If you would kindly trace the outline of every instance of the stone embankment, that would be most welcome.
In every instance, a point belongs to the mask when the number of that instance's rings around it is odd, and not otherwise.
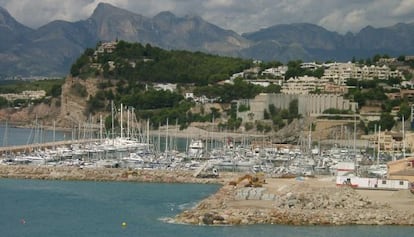
[[[73,180],[96,181],[120,181],[166,183],[220,183],[220,180],[216,179],[198,179],[194,177],[192,172],[186,171],[145,170],[133,170],[113,168],[91,168],[69,167],[27,166],[23,165],[0,165],[0,178],[12,178],[33,179],[56,180]]]
[[[351,188],[320,185],[310,185],[306,182],[292,183],[292,180],[287,181],[280,179],[275,181],[282,184],[269,186],[265,188],[254,188],[236,187],[228,185],[223,186],[217,193],[202,201],[193,209],[184,211],[174,218],[173,222],[200,225],[229,225],[252,224],[278,224],[301,225],[347,225],[351,224],[366,225],[414,225],[414,213],[410,211],[403,211],[392,208],[388,203],[380,202],[374,202],[361,195],[355,190]],[[407,210],[412,208],[413,198],[410,203]]]

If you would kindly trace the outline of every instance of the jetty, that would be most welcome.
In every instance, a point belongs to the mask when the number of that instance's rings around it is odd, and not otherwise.
[[[0,147],[0,154],[5,154],[21,152],[32,152],[36,150],[43,149],[52,148],[60,146],[65,146],[75,144],[83,144],[97,142],[101,140],[102,139],[79,139],[81,140],[76,140],[58,141],[42,143],[33,144],[19,145],[3,147]]]

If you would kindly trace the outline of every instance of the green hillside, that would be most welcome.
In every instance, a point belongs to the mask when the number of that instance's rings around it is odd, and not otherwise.
[[[116,48],[113,52],[107,52],[99,53],[94,57],[95,50],[91,49],[87,49],[83,55],[72,65],[71,72],[73,76],[87,77],[93,75],[101,75],[106,78],[125,80],[132,82],[149,82],[172,83],[193,83],[197,85],[206,85],[227,79],[234,73],[239,72],[251,66],[251,60],[240,59],[238,58],[224,57],[197,52],[194,53],[186,51],[168,51],[148,44],[144,46],[138,43],[128,43],[124,41],[118,41]]]
[[[259,93],[264,91],[264,88],[239,80],[232,85],[228,84],[222,85],[217,82],[229,79],[232,74],[250,68],[254,63],[250,60],[219,56],[197,52],[178,51],[174,50],[170,51],[148,45],[120,41],[110,46],[98,45],[96,49],[87,49],[72,66],[71,73],[73,77],[86,78],[97,78],[99,90],[96,94],[88,96],[88,107],[85,112],[94,114],[99,111],[108,110],[109,101],[115,101],[115,103],[134,107],[139,119],[150,119],[152,126],[164,125],[168,117],[169,121],[176,121],[183,127],[194,121],[202,122],[211,121],[213,117],[218,119],[221,113],[217,110],[196,112],[191,112],[196,103],[184,99],[184,92],[202,93],[211,98],[217,98],[222,102],[229,102],[234,99],[245,98],[252,98]],[[169,83],[177,85],[173,92],[169,90],[157,90],[155,86],[158,83]],[[224,126],[239,126],[234,115]],[[223,111],[231,113],[233,111]]]

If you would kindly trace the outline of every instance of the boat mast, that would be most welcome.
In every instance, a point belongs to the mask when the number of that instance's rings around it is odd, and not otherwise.
[[[374,142],[373,149],[373,155],[372,153],[374,159],[376,156],[376,149],[375,144]],[[374,128],[374,139],[377,134],[377,130],[375,129],[377,129],[377,125],[375,123]]]
[[[311,154],[311,148],[312,150],[311,146],[312,140],[311,142],[312,138],[312,123],[310,123],[309,127],[308,142],[308,154]]]
[[[356,135],[357,131],[356,118],[356,114],[354,114],[354,130],[353,145],[354,161],[356,171],[357,175],[359,172],[357,156],[356,147]]]
[[[120,115],[120,121],[121,135],[120,135],[122,140],[123,136],[123,105],[121,102]]]
[[[103,127],[102,114],[100,114],[100,140],[102,140],[103,136]]]
[[[5,128],[3,138],[3,147],[7,147],[8,145],[8,120],[6,120]]]
[[[147,149],[149,152],[149,142],[150,144],[149,133],[150,132],[149,129],[150,129],[149,124],[149,119],[147,119],[146,128],[146,139],[145,143],[147,144]]]
[[[379,165],[380,151],[380,141],[381,129],[381,125],[379,125],[378,134],[378,142],[377,157],[377,166]]]
[[[213,140],[214,126],[214,122],[215,118],[214,117],[214,112],[212,115],[212,124],[211,129],[210,140],[211,138],[210,143],[210,152],[213,148],[213,146],[214,138]]]
[[[112,130],[111,132],[111,136],[112,134],[111,138],[114,139],[114,104],[112,99],[111,104],[111,127],[112,125],[111,130]]]
[[[55,143],[56,139],[56,132],[55,134],[56,127],[56,123],[54,119],[53,122],[53,143]]]
[[[356,117],[356,113],[354,116],[354,132],[353,136],[354,134],[353,141],[353,149],[355,158],[356,160],[356,138],[357,128]]]
[[[405,123],[404,116],[402,116],[402,137],[403,135],[402,139],[403,143],[402,146],[403,144],[402,150],[403,148],[403,160],[405,157],[405,149],[406,151],[405,146]]]
[[[130,109],[131,108],[127,107],[127,137],[129,138],[131,137],[130,132]]]
[[[167,116],[166,128],[166,132],[165,143],[165,150],[166,154],[168,150],[168,135],[169,137],[168,133],[168,129],[169,121]]]
[[[161,140],[161,136],[160,132],[161,134],[160,128],[161,124],[160,126],[160,122],[158,125],[158,142],[157,140],[158,144],[158,147],[157,152],[159,152],[160,154],[161,150],[161,144],[160,146]]]

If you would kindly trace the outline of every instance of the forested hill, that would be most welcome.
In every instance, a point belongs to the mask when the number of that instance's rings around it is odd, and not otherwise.
[[[251,66],[252,61],[244,59],[219,56],[199,52],[177,51],[175,50],[169,51],[147,44],[145,46],[139,43],[130,43],[123,41],[119,41],[110,49],[104,49],[104,47],[111,48],[104,44],[98,45],[96,49],[86,49],[84,52],[71,67],[71,72],[72,76],[78,76],[82,78],[98,76],[102,76],[109,79],[116,79],[139,82],[185,83],[192,83],[196,85],[203,85],[212,84],[227,79],[233,74],[244,70]]]
[[[203,122],[215,120],[220,121],[221,113],[232,114],[222,121],[223,128],[236,129],[241,125],[241,120],[236,118],[236,110],[229,106],[231,101],[243,98],[253,98],[258,94],[264,92],[270,93],[280,91],[280,86],[261,87],[242,80],[236,79],[233,84],[227,83],[216,83],[229,79],[232,74],[240,72],[253,66],[253,60],[219,56],[198,52],[192,52],[172,50],[170,51],[155,47],[138,43],[130,43],[123,41],[98,44],[95,49],[86,49],[71,67],[71,76],[68,81],[66,90],[68,104],[73,103],[75,95],[85,108],[82,114],[98,114],[109,109],[112,101],[116,104],[123,104],[134,108],[138,119],[149,119],[152,126],[158,126],[164,124],[168,120],[177,122],[182,127],[186,127],[192,122]],[[184,99],[184,92],[192,92],[199,97],[203,96],[223,104],[211,109],[203,109],[193,101]],[[157,83],[171,83],[176,85],[176,90],[159,90],[155,87]],[[61,110],[73,115],[73,108],[69,108]],[[263,63],[259,66],[268,66],[272,63]],[[90,94],[92,87],[97,88]],[[61,104],[66,107],[66,102]]]

